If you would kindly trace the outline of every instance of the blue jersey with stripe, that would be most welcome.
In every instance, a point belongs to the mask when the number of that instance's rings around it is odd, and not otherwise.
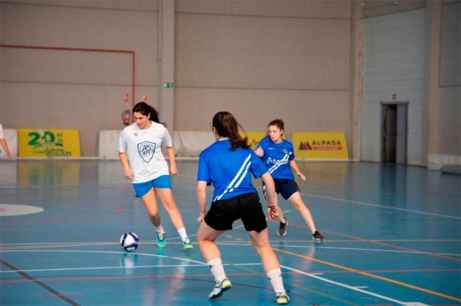
[[[217,141],[201,152],[199,159],[198,171],[197,176],[197,181],[205,181],[212,184],[214,187],[213,201],[227,199],[243,194],[257,192],[252,183],[252,179],[251,174],[258,178],[267,172],[267,168],[258,156],[250,149],[237,148],[231,151],[231,142],[227,139]]]
[[[282,140],[282,141],[278,143],[274,143],[270,138],[271,137],[266,136],[259,143],[257,147],[261,147],[265,154],[261,157],[268,169],[274,179],[288,179],[295,180],[290,166],[290,161],[295,158],[294,149],[292,143],[286,140]]]

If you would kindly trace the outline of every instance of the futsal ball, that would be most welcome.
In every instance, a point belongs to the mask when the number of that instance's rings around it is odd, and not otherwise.
[[[133,232],[127,232],[129,233],[124,233],[120,238],[120,244],[123,249],[128,252],[131,252],[137,249],[139,242],[139,236]]]

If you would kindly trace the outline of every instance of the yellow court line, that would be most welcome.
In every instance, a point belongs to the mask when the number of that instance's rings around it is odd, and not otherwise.
[[[461,303],[461,298],[448,295],[443,293],[420,287],[393,279],[387,277],[374,274],[364,271],[350,267],[345,266],[331,262],[319,259],[313,257],[292,252],[276,248],[272,248],[277,252],[309,260],[325,265],[333,267],[353,273],[356,273],[368,277],[380,280],[397,285],[429,294],[447,299],[456,302]]]

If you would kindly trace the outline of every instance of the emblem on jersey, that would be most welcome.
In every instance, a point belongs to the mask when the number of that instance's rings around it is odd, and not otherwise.
[[[152,159],[154,155],[156,147],[156,144],[148,141],[144,141],[142,142],[137,144],[137,147],[139,155],[140,155],[144,162],[149,163]]]

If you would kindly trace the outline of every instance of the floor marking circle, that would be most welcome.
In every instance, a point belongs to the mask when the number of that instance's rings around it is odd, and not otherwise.
[[[27,205],[11,204],[0,204],[0,217],[3,216],[12,216],[23,215],[39,213],[44,211],[44,209],[40,207]]]

